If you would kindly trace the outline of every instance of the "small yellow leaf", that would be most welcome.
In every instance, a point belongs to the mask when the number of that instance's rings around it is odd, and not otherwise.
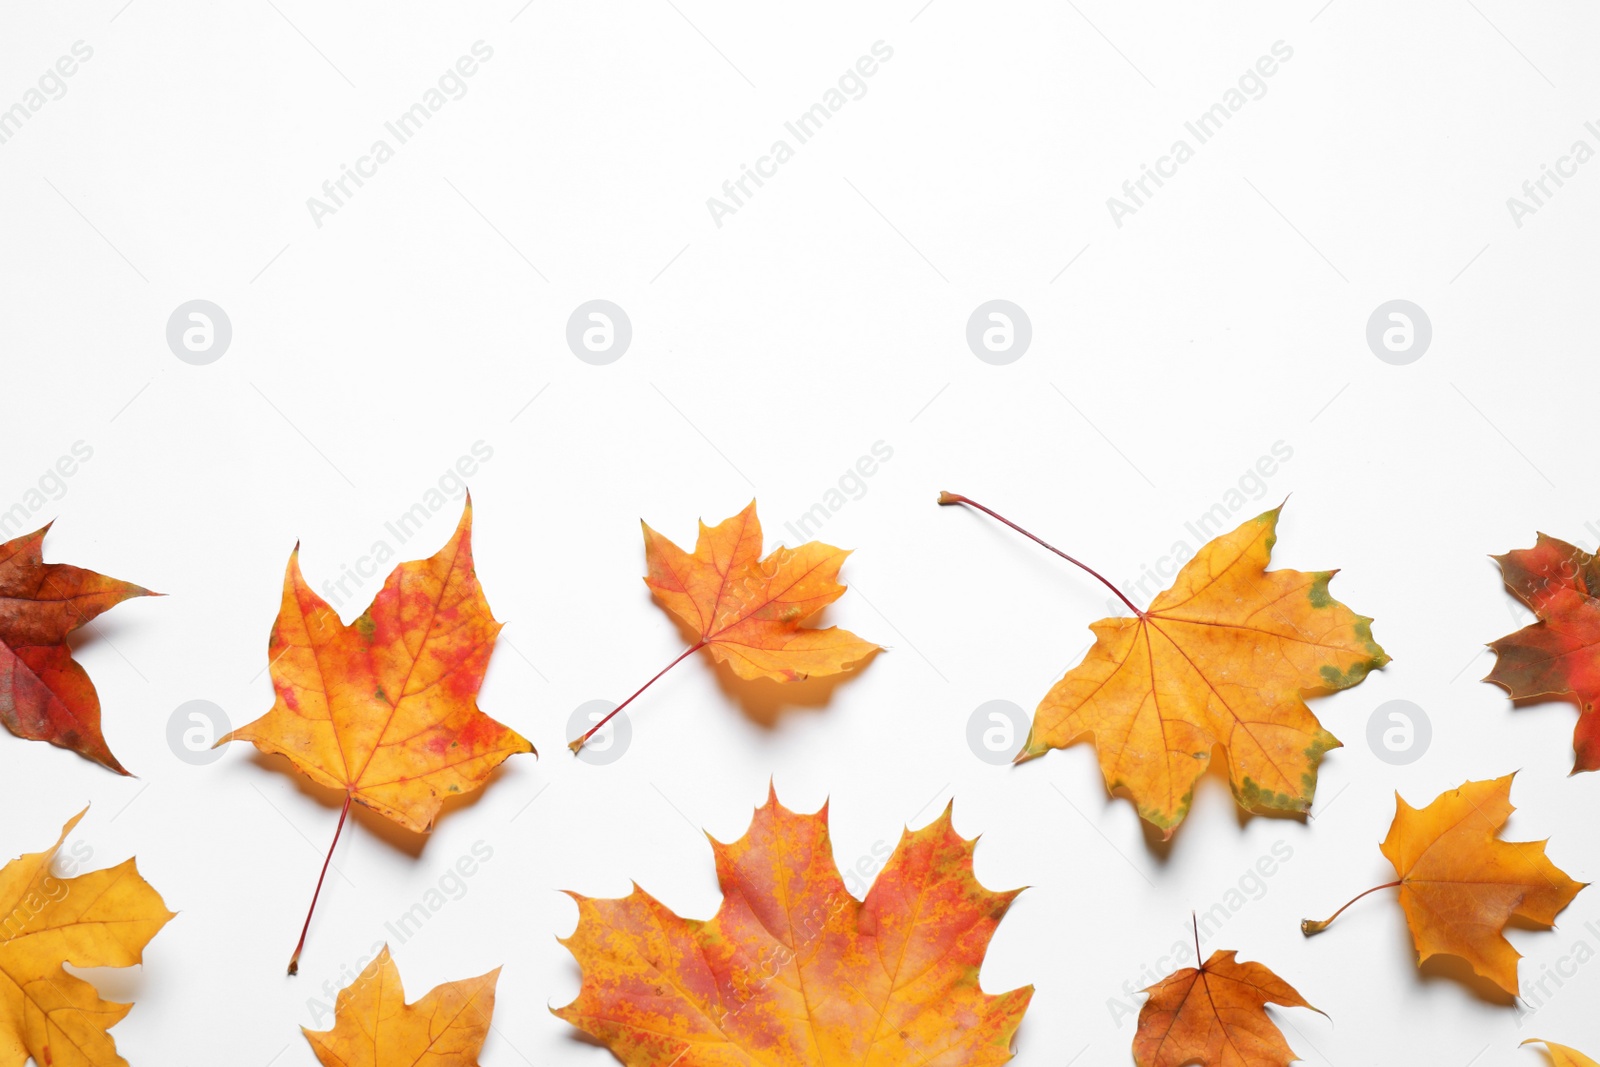
[[[386,946],[352,983],[337,994],[334,1027],[327,1031],[302,1030],[323,1067],[474,1067],[490,1028],[499,968],[479,977],[441,984],[415,1003],[406,1005],[400,975]]]

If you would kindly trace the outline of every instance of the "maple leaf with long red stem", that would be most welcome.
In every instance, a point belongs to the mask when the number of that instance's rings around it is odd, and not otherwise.
[[[1328,585],[1336,572],[1267,571],[1281,505],[1204,544],[1183,566],[1171,585],[1142,610],[1096,571],[977,502],[958,494],[942,493],[939,504],[972,506],[1093,575],[1120,597],[1135,617],[1103,619],[1090,625],[1096,640],[1081,662],[1069,670],[1041,700],[1018,762],[1085,740],[1093,741],[1108,790],[1130,796],[1142,817],[1170,837],[1189,810],[1195,786],[1219,746],[1226,754],[1229,781],[1238,804],[1249,811],[1301,813],[1310,809],[1322,754],[1340,745],[1304,704],[1308,694],[1354,686],[1390,659],[1371,637],[1370,622],[1330,596]]]
[[[445,799],[482,787],[492,770],[512,754],[534,751],[527,739],[480,711],[476,700],[499,629],[475,574],[471,541],[472,506],[469,497],[454,536],[434,557],[397,566],[365,613],[349,626],[307,584],[298,565],[298,545],[288,564],[281,607],[268,648],[276,701],[269,713],[217,741],[249,740],[264,752],[284,755],[313,782],[345,793],[339,821],[288,970],[295,973],[329,863],[354,801],[415,832],[428,832]]]

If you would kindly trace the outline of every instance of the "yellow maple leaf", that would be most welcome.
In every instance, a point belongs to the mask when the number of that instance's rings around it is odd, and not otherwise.
[[[1434,955],[1451,955],[1466,961],[1474,971],[1514,996],[1519,993],[1517,969],[1520,956],[1502,932],[1513,915],[1548,927],[1584,887],[1553,864],[1545,854],[1546,842],[1509,842],[1498,837],[1513,809],[1509,796],[1514,774],[1490,781],[1471,781],[1443,794],[1421,810],[1413,807],[1396,793],[1397,812],[1381,850],[1400,878],[1358,895],[1355,900],[1382,889],[1397,888],[1420,965]],[[1346,904],[1326,920],[1301,923],[1307,937],[1322,931],[1350,905]]]
[[[56,844],[44,852],[23,855],[0,868],[0,1065],[19,1067],[27,1059],[49,1067],[128,1067],[107,1031],[126,1016],[133,1005],[102,1001],[93,985],[63,967],[127,967],[142,963],[142,949],[173,916],[155,890],[139,874],[133,858],[110,868],[68,878],[57,877],[50,868],[58,848],[84,815],[80,812],[66,823]]]
[[[1084,740],[1093,740],[1108,790],[1130,796],[1142,817],[1170,837],[1189,810],[1195,783],[1207,770],[1215,747],[1224,749],[1230,783],[1238,805],[1250,811],[1304,812],[1311,807],[1321,756],[1341,743],[1321,725],[1305,703],[1305,694],[1351,687],[1390,660],[1372,638],[1370,621],[1331,597],[1328,584],[1337,571],[1267,570],[1281,507],[1266,512],[1205,544],[1180,570],[1172,586],[1142,610],[1107,581],[1133,612],[1133,617],[1102,619],[1089,627],[1097,638],[1082,662],[1068,671],[1041,700],[1018,763]],[[966,497],[944,493],[941,504],[971,504],[1037,541],[1032,535]],[[1038,542],[1104,581],[1101,575],[1042,541]]]
[[[474,1067],[491,1025],[499,968],[478,977],[441,984],[413,1004],[406,1004],[400,975],[386,945],[362,973],[336,996],[335,1025],[328,1031],[301,1030],[323,1067]]]

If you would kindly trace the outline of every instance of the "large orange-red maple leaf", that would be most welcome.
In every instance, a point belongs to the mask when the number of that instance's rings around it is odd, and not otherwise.
[[[994,1067],[1011,1060],[1011,1040],[1032,995],[1031,986],[992,996],[979,987],[978,974],[990,939],[1018,891],[992,893],[977,882],[972,869],[974,845],[954,832],[949,809],[927,828],[905,833],[863,902],[850,895],[834,863],[825,810],[811,816],[789,812],[771,794],[743,838],[729,845],[711,841],[725,901],[708,921],[682,919],[640,889],[617,901],[576,896],[580,916],[576,932],[564,941],[584,970],[578,999],[555,1013],[605,1044],[629,1067],[729,1067],[749,1064],[788,1067]]]

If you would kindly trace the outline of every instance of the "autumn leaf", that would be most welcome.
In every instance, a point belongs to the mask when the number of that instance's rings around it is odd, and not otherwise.
[[[709,921],[682,919],[639,888],[622,900],[598,900],[574,894],[580,917],[576,932],[564,942],[584,970],[577,1000],[554,1013],[609,1047],[629,1067],[721,1067],[757,1063],[770,1067],[991,1067],[1011,1060],[1011,1041],[1032,994],[1032,986],[991,997],[981,990],[977,977],[990,939],[1018,891],[990,893],[978,883],[971,868],[975,844],[954,832],[950,810],[924,829],[905,833],[862,903],[851,896],[834,864],[826,808],[814,815],[795,815],[770,796],[743,838],[729,845],[711,840],[724,901]]]
[[[880,649],[837,626],[818,630],[801,624],[847,591],[835,578],[850,551],[811,541],[793,549],[781,546],[762,559],[762,534],[754,500],[740,513],[711,528],[701,522],[695,551],[691,555],[647,525],[643,524],[648,572],[646,583],[660,603],[698,635],[696,643],[569,746],[574,752],[641,693],[675,665],[702,648],[716,661],[727,663],[739,678],[789,682],[842,673]]]
[[[73,660],[66,636],[113,606],[132,597],[158,595],[140,587],[73,566],[42,563],[42,545],[48,526],[0,545],[0,723],[17,736],[68,748],[121,774],[129,774],[108,748],[101,729],[101,709],[97,691],[82,666]]]
[[[1137,1067],[1284,1067],[1298,1059],[1264,1009],[1268,1003],[1315,1010],[1296,990],[1261,963],[1237,961],[1235,951],[1215,951],[1200,967],[1180,969],[1144,991],[1150,996],[1141,1010],[1132,1049]]]
[[[326,1032],[301,1029],[323,1067],[474,1067],[490,1028],[499,968],[479,977],[441,984],[414,1004],[406,1005],[400,975],[386,946],[350,985],[339,992],[335,1006],[335,1026]]]
[[[398,565],[364,614],[349,626],[307,584],[298,566],[298,546],[289,561],[280,609],[267,649],[277,701],[267,714],[217,741],[249,740],[265,753],[282,755],[317,784],[346,793],[334,845],[354,801],[414,832],[428,832],[446,797],[476,790],[509,755],[534,751],[521,735],[479,711],[476,699],[500,625],[493,617],[474,570],[471,542],[472,508],[469,497],[454,536],[433,558]],[[289,968],[296,973],[298,946]]]
[[[1600,561],[1596,557],[1563,541],[1539,533],[1534,548],[1515,550],[1494,558],[1500,567],[1506,587],[1536,614],[1538,621],[1490,644],[1498,660],[1486,680],[1502,686],[1514,700],[1566,695],[1576,698],[1581,710],[1574,737],[1575,772],[1600,769],[1600,715],[1595,706],[1600,697]]]
[[[1305,812],[1311,806],[1320,758],[1341,743],[1321,725],[1304,702],[1304,694],[1352,687],[1390,660],[1372,638],[1370,622],[1330,596],[1329,582],[1337,572],[1266,571],[1281,508],[1272,509],[1205,544],[1147,609],[1141,609],[1097,572],[967,497],[944,493],[940,504],[965,504],[981,510],[1092,574],[1121,598],[1134,617],[1102,619],[1089,627],[1097,638],[1082,662],[1064,675],[1040,702],[1018,763],[1084,740],[1093,740],[1108,790],[1130,796],[1142,817],[1170,837],[1189,810],[1196,781],[1207,771],[1214,747],[1224,748],[1230,784],[1239,806],[1254,812]]]
[[[1516,962],[1521,958],[1502,932],[1513,915],[1548,927],[1585,885],[1574,881],[1545,857],[1546,842],[1507,842],[1498,836],[1512,810],[1510,791],[1514,774],[1490,781],[1468,782],[1418,810],[1396,794],[1397,813],[1381,850],[1394,867],[1399,880],[1367,890],[1350,902],[1383,889],[1399,887],[1399,899],[1412,935],[1419,965],[1435,955],[1453,955],[1466,961],[1477,974],[1493,982],[1515,997],[1519,992]],[[1348,903],[1327,920],[1301,923],[1307,937],[1322,931],[1348,907]]]
[[[1524,1046],[1535,1043],[1544,1044],[1549,1051],[1554,1067],[1600,1067],[1595,1060],[1569,1047],[1538,1038],[1531,1038],[1520,1043]]]
[[[142,963],[142,949],[173,916],[130,859],[114,867],[68,878],[56,876],[50,866],[62,842],[84,816],[82,811],[67,822],[55,844],[44,852],[23,855],[0,868],[0,1064],[18,1067],[26,1060],[50,1067],[128,1067],[107,1031],[125,1017],[133,1005],[102,1001],[93,985],[64,968],[127,967]]]

